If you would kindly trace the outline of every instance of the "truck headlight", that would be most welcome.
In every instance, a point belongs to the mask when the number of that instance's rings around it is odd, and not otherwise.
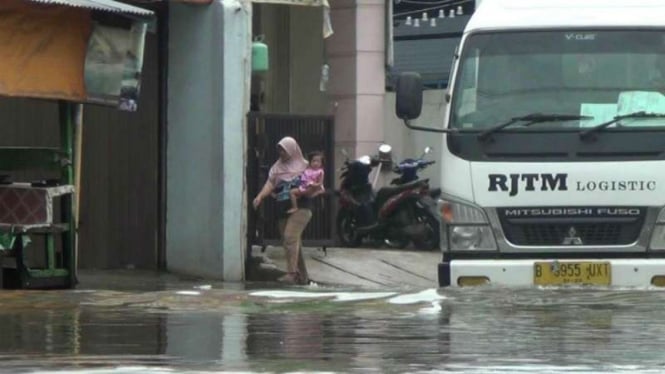
[[[665,250],[665,207],[660,212],[657,219],[652,233],[650,242],[650,246],[649,246],[651,250]]]
[[[441,244],[443,250],[448,249],[452,251],[491,251],[497,249],[497,245],[487,218],[484,212],[478,207],[468,204],[450,200],[442,199],[438,201],[439,210],[442,220]]]

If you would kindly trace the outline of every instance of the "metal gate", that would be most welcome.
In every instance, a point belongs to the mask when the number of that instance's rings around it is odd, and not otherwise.
[[[327,192],[313,204],[313,217],[303,235],[303,246],[334,246],[334,226],[335,208],[333,204],[334,160],[334,118],[330,116],[279,114],[252,112],[248,116],[248,155],[247,159],[248,223],[248,245],[266,246],[281,243],[276,220],[272,218],[277,216],[276,206],[273,199],[266,199],[257,212],[253,209],[251,202],[262,187],[268,176],[269,169],[278,157],[277,144],[282,137],[290,136],[296,139],[305,155],[314,150],[323,151],[325,158],[325,179],[324,183]]]

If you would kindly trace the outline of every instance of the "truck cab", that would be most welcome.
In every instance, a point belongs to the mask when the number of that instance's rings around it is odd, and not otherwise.
[[[445,138],[440,164],[442,195],[440,202],[442,259],[438,266],[439,286],[458,286],[488,283],[515,286],[557,286],[569,284],[634,287],[665,286],[665,17],[665,2],[654,0],[575,1],[571,0],[483,0],[468,23],[454,59],[443,125],[431,127],[413,126],[410,121],[418,117],[423,94],[417,74],[403,74],[397,82],[397,113],[412,129],[438,132]]]

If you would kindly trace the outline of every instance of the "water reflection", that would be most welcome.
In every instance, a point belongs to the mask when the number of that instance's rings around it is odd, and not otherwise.
[[[0,309],[0,369],[8,372],[28,371],[40,368],[57,368],[106,366],[115,361],[131,364],[161,364],[161,357],[166,349],[165,323],[167,316],[156,314],[134,314],[119,310],[107,310],[101,313],[97,311],[76,306],[72,307],[48,309],[27,307],[21,308]],[[37,295],[23,295],[29,299],[40,297]],[[0,291],[0,299],[4,296]]]
[[[150,291],[58,291],[38,292],[0,291],[0,372],[68,369],[82,371],[120,366],[126,373],[138,368],[184,372],[236,371],[253,372],[323,371],[346,372],[542,372],[644,372],[665,370],[662,348],[665,344],[665,292],[653,290],[632,290],[510,289],[494,288],[430,290],[408,294],[392,291],[368,293],[313,289],[297,289],[290,293],[201,288],[188,287]]]
[[[30,352],[24,348],[31,346],[31,350],[50,354],[67,353],[76,354],[80,353],[80,334],[78,330],[80,323],[80,314],[78,310],[72,310],[56,311],[49,310],[41,312],[35,311],[27,313],[0,313],[0,351],[5,352]]]
[[[297,311],[273,314],[253,314],[248,316],[247,357],[254,364],[253,369],[259,371],[274,369],[278,360],[283,370],[335,370],[345,372],[355,370],[376,370],[380,372],[393,371],[399,368],[413,370],[420,368],[433,368],[444,363],[449,352],[449,308],[437,315],[418,319],[413,311],[379,310],[368,310],[339,307],[329,311],[316,313]],[[265,362],[258,367],[257,362]]]

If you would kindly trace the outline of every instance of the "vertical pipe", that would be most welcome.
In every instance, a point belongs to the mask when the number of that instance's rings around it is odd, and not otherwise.
[[[73,165],[74,153],[73,149],[74,133],[74,124],[77,114],[77,104],[64,101],[58,101],[59,116],[60,138],[60,147],[66,161],[62,166],[61,171],[61,181],[67,184],[74,184],[74,172]],[[67,286],[72,287],[76,284],[76,272],[75,268],[76,264],[74,245],[75,235],[75,227],[73,211],[74,207],[74,199],[70,196],[65,196],[62,198],[61,215],[62,222],[66,223],[68,227],[68,231],[62,234],[63,265],[68,271],[68,282]]]
[[[168,134],[167,130],[168,102],[168,72],[169,68],[168,64],[169,54],[168,50],[169,36],[169,2],[163,2],[163,5],[157,10],[158,20],[158,38],[159,100],[159,113],[158,126],[159,130],[158,159],[158,179],[157,238],[157,267],[161,270],[165,270],[167,266],[166,257],[166,224],[167,190],[167,138]]]
[[[75,108],[73,130],[74,131],[75,145],[73,156],[74,162],[74,169],[73,167],[75,192],[74,199],[74,210],[72,227],[74,227],[74,231],[72,235],[73,245],[73,263],[71,269],[73,273],[72,281],[77,278],[79,251],[79,243],[78,236],[80,224],[80,205],[82,190],[81,176],[83,149],[83,104],[74,104]]]

